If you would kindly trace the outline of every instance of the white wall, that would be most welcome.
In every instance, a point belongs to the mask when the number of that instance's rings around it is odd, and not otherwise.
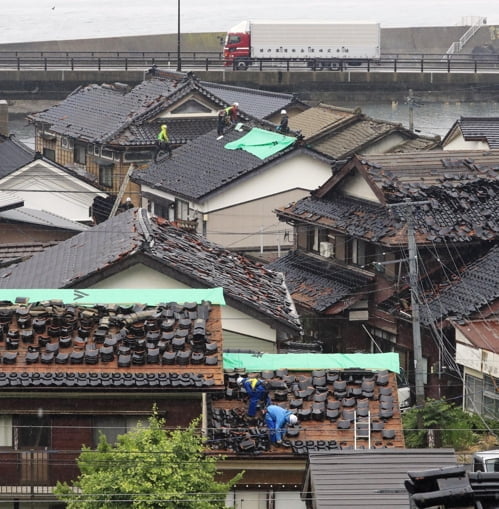
[[[256,491],[245,490],[230,492],[227,497],[226,502],[226,506],[236,509],[267,509],[274,506],[274,509],[305,509],[306,505],[300,498],[300,492],[286,491],[282,491],[274,492],[263,489],[260,491]],[[274,505],[270,507],[269,503],[274,497]]]
[[[86,184],[43,161],[38,160],[3,179],[0,183],[0,189],[10,189],[23,198],[25,207],[50,212],[71,220],[79,222],[88,222],[92,220],[90,208],[97,194],[105,195],[92,186]]]
[[[251,201],[297,188],[311,191],[325,183],[332,173],[330,164],[315,159],[306,155],[299,155],[268,168],[260,172],[256,171],[254,175],[246,179],[239,184],[230,186],[221,193],[200,205],[200,209],[205,212],[216,210]]]
[[[342,181],[339,185],[339,189],[340,189],[347,195],[358,198],[366,200],[373,202],[379,203],[379,200],[363,176],[356,171],[354,171],[345,178]]]
[[[462,135],[458,135],[447,143],[443,148],[445,150],[490,150],[488,143],[484,141],[474,140],[476,141],[465,141]]]

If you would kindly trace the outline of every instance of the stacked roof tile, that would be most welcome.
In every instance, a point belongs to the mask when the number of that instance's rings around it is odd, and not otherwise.
[[[98,280],[105,278],[107,269],[113,271],[122,263],[149,263],[155,267],[159,265],[168,273],[194,287],[212,288],[223,287],[228,300],[245,306],[249,309],[281,324],[291,330],[296,331],[300,330],[300,323],[282,276],[277,273],[208,241],[204,237],[186,232],[163,220],[151,218],[144,209],[132,209],[41,253],[24,262],[0,271],[0,288],[68,288],[85,286],[90,278]]]

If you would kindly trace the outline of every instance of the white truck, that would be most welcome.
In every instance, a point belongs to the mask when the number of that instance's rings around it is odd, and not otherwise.
[[[378,60],[380,56],[380,24],[373,22],[336,22],[324,20],[315,21],[291,20],[281,21],[245,21],[230,29],[226,36],[224,48],[224,57],[225,65],[237,70],[245,70],[251,65],[262,61],[305,61],[309,67],[316,69],[344,69],[349,65],[359,65],[365,62]]]

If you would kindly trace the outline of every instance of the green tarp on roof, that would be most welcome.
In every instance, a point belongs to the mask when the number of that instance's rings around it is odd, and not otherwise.
[[[268,131],[258,128],[253,128],[250,132],[241,138],[232,142],[226,144],[225,149],[234,150],[240,149],[248,152],[263,160],[269,157],[293,144],[296,140],[295,138],[287,136],[274,132]]]
[[[223,288],[214,288],[210,289],[111,289],[12,289],[0,291],[0,301],[6,301],[15,302],[17,298],[28,298],[30,303],[48,300],[60,300],[65,303],[76,303],[81,305],[138,303],[152,305],[156,305],[160,303],[174,302],[179,303],[209,301],[213,304],[225,305],[223,293]]]
[[[250,372],[255,371],[284,369],[309,371],[315,369],[348,369],[357,368],[371,370],[388,370],[396,373],[400,373],[399,358],[398,353],[365,354],[361,353],[351,354],[309,354],[305,353],[287,354],[272,354],[224,353],[223,358],[224,369],[239,369],[243,368]]]

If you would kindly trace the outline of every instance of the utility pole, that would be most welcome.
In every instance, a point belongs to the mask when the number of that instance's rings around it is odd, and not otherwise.
[[[408,104],[409,108],[409,127],[410,131],[414,132],[414,108],[422,106],[423,104],[420,99],[414,96],[413,94],[413,90],[409,89],[408,93],[409,93],[408,97],[406,99],[406,104]]]
[[[424,383],[423,362],[420,323],[420,316],[418,292],[418,271],[417,248],[415,237],[413,207],[417,205],[423,205],[430,202],[424,201],[413,202],[408,199],[403,203],[391,204],[390,207],[395,207],[397,206],[406,207],[406,214],[408,245],[408,255],[410,284],[412,319],[413,342],[415,377],[415,387],[416,405],[421,408],[424,404]]]
[[[180,4],[181,0],[177,0],[177,67],[176,71],[180,72],[182,68],[181,61],[181,27],[180,18],[181,20],[180,11]]]

